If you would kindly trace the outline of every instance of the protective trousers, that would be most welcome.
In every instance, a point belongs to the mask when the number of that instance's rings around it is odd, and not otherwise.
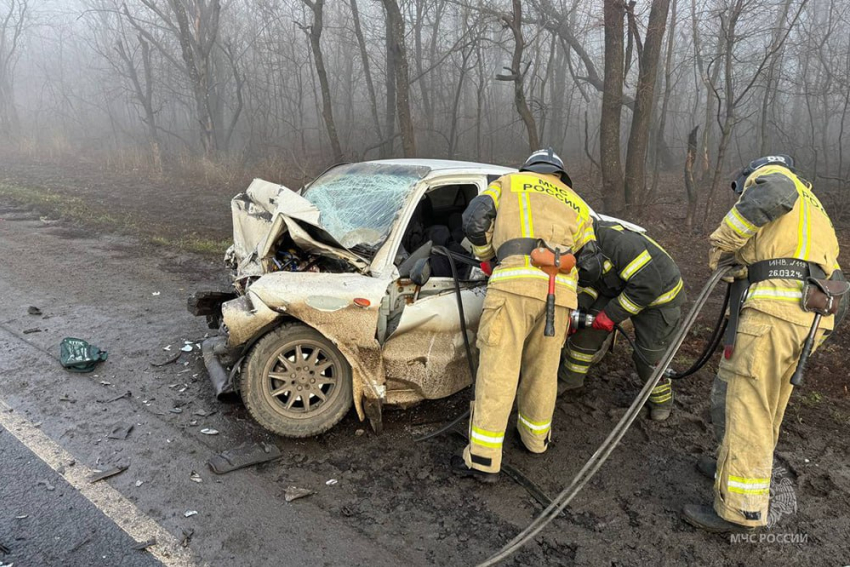
[[[726,383],[725,412],[725,431],[718,455],[718,467],[715,482],[715,510],[722,518],[740,525],[751,526],[767,526],[773,458],[782,420],[793,388],[790,379],[796,368],[809,328],[789,322],[754,309],[745,308],[742,312],[732,356],[721,361],[717,377]],[[819,344],[823,333],[821,329],[814,346]],[[712,418],[718,413],[713,407]]]
[[[557,373],[560,355],[568,328],[569,309],[557,305],[555,311],[555,337],[545,337],[545,300],[488,288],[476,342],[480,353],[469,432],[470,443],[463,452],[467,467],[491,473],[500,471],[504,437],[515,396],[518,403],[517,426],[522,442],[529,451],[539,453],[546,451],[551,433],[551,424],[557,393]]]
[[[637,347],[651,365],[643,361],[637,353],[633,353],[633,359],[638,375],[644,382],[650,378],[655,366],[663,356],[678,326],[681,315],[680,307],[660,307],[647,309],[631,318],[635,331]],[[585,377],[591,366],[594,357],[607,337],[607,332],[594,329],[582,329],[570,337],[563,353],[563,362],[559,372],[559,379],[566,390],[583,387]],[[651,394],[649,404],[656,407],[672,406],[673,401],[672,385],[669,379],[662,378]],[[608,299],[599,298],[590,309],[595,313],[603,309]]]

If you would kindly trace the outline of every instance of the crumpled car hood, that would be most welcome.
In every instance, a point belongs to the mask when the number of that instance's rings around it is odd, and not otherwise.
[[[225,260],[228,265],[236,268],[237,278],[262,275],[270,271],[271,260],[275,252],[274,247],[282,235],[288,232],[294,243],[306,253],[343,260],[360,272],[368,270],[369,262],[339,245],[320,224],[320,210],[302,197],[284,186],[255,178],[246,192],[238,194],[231,202],[233,226],[233,244],[226,253]],[[322,241],[313,238],[308,231],[310,227],[321,236]]]

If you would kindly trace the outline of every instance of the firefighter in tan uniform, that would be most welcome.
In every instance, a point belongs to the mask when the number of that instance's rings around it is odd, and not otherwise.
[[[688,523],[710,532],[740,532],[767,524],[773,456],[783,417],[793,386],[790,382],[807,336],[813,324],[814,314],[802,308],[804,281],[809,277],[824,279],[840,275],[837,259],[839,247],[831,221],[809,184],[795,175],[791,157],[778,155],[758,159],[750,164],[732,186],[741,197],[710,238],[712,249],[708,266],[714,271],[722,259],[733,255],[737,263],[747,267],[746,274],[738,273],[735,278],[748,280],[743,283],[744,297],[733,342],[727,342],[717,378],[726,383],[725,408],[725,427],[716,463],[714,507],[686,505],[682,514]],[[835,316],[822,318],[814,346],[818,345],[824,332],[833,329]]]
[[[571,182],[559,157],[549,149],[533,153],[518,172],[502,176],[471,202],[463,216],[463,229],[477,256],[483,260],[498,258],[498,264],[490,276],[477,337],[480,359],[470,420],[469,443],[462,455],[452,457],[452,467],[456,473],[486,482],[496,482],[500,468],[505,432],[515,396],[518,402],[517,426],[522,444],[532,453],[545,453],[551,434],[551,425],[557,394],[557,370],[569,323],[569,311],[577,306],[577,270],[556,276],[555,336],[544,336],[545,312],[549,276],[531,264],[530,253],[543,241],[549,248],[575,253],[595,237],[589,207],[569,186]]]

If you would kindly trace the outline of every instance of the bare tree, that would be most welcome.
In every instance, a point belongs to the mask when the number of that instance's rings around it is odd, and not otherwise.
[[[658,65],[663,38],[665,32],[670,0],[653,0],[646,35],[645,44],[641,46],[639,37],[635,34],[635,41],[639,50],[639,71],[632,123],[629,137],[624,184],[624,196],[627,205],[633,205],[645,191],[646,179],[646,159],[651,126],[650,122],[655,100],[654,92],[658,74]]]
[[[502,14],[501,19],[510,30],[514,41],[514,48],[510,67],[504,67],[509,73],[497,75],[496,80],[513,82],[514,88],[514,102],[516,109],[526,128],[530,152],[539,149],[540,143],[536,121],[528,105],[525,94],[525,75],[528,65],[523,68],[523,53],[526,46],[522,31],[522,4],[520,0],[512,0],[512,14]]]
[[[335,161],[343,161],[343,155],[333,115],[333,108],[327,72],[321,47],[321,39],[323,23],[324,0],[302,0],[311,10],[313,14],[313,23],[308,26],[301,26],[308,35],[321,91],[322,103],[322,114],[326,127]]]
[[[404,18],[401,13],[397,0],[381,0],[386,10],[389,32],[387,40],[392,51],[395,70],[396,98],[398,120],[402,141],[403,152],[405,157],[415,157],[416,151],[415,133],[410,105],[410,85],[407,56],[404,42],[405,34]]]
[[[602,177],[604,208],[608,212],[617,213],[621,211],[625,201],[623,189],[624,181],[622,173],[620,141],[620,122],[623,103],[624,63],[624,31],[625,5],[622,0],[604,0],[605,51],[604,83],[600,127],[600,162]]]
[[[28,0],[8,0],[4,3],[0,3],[0,53],[0,132],[8,136],[13,136],[17,134],[19,129],[19,122],[15,102],[15,70],[19,57],[23,33],[29,22],[29,7]]]

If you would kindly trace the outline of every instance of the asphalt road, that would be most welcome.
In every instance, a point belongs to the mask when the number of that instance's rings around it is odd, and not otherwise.
[[[123,473],[104,482],[134,506],[138,521],[157,526],[178,542],[191,533],[188,550],[196,564],[305,565],[371,565],[426,564],[421,555],[412,552],[403,559],[307,499],[286,503],[282,495],[289,481],[285,469],[274,479],[262,478],[256,470],[242,470],[217,478],[204,464],[210,456],[240,444],[272,439],[248,419],[241,407],[223,406],[214,400],[197,350],[160,369],[149,363],[163,361],[189,341],[198,342],[205,333],[204,323],[187,315],[184,301],[194,289],[219,286],[217,266],[204,266],[195,258],[140,251],[133,241],[114,236],[92,237],[78,230],[45,224],[33,213],[0,208],[0,401],[70,454],[75,462],[94,470],[116,465],[129,466]],[[6,431],[0,434],[0,542],[11,550],[0,561],[17,565],[155,565],[152,555],[132,550],[135,541],[115,524],[127,519],[108,517]],[[82,338],[109,351],[109,359],[92,374],[71,374],[58,365],[59,342],[66,336]],[[126,440],[107,439],[107,433],[119,424],[134,426]],[[315,491],[332,491],[334,487],[313,481]],[[28,306],[40,307],[42,315],[29,315]],[[217,429],[218,435],[202,435],[201,429]],[[200,483],[191,479],[192,471],[202,478]]]
[[[8,549],[7,555],[0,554],[0,561],[17,565],[75,565],[137,567],[148,567],[162,564],[146,551],[133,549],[137,543],[55,471],[42,461],[8,431],[0,429],[0,453],[3,457],[0,467],[0,500],[4,503],[0,523],[0,544]]]

